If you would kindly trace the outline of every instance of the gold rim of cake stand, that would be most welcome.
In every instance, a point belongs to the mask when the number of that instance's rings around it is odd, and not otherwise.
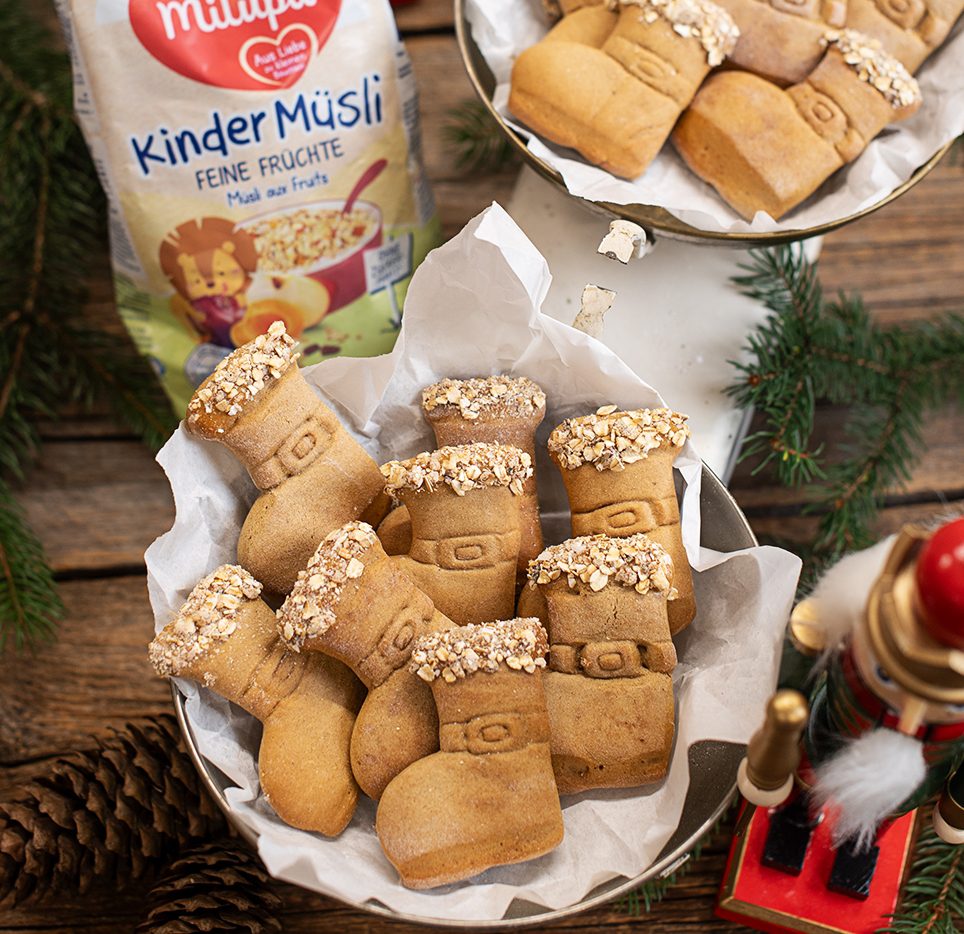
[[[598,214],[626,219],[641,226],[649,233],[655,233],[673,239],[696,243],[712,243],[740,248],[777,245],[823,235],[871,214],[894,201],[916,185],[930,172],[953,145],[953,140],[943,146],[904,182],[879,201],[859,211],[823,224],[790,230],[761,233],[708,231],[685,223],[664,209],[655,206],[591,201],[569,193],[560,173],[528,149],[525,140],[507,125],[492,103],[492,77],[471,35],[471,29],[466,17],[465,0],[454,0],[454,17],[457,42],[465,69],[476,93],[514,149],[520,153],[525,163],[560,190]]]
[[[391,919],[449,928],[497,929],[529,927],[561,919],[609,902],[632,891],[645,882],[667,877],[689,859],[695,846],[711,830],[736,797],[736,769],[746,749],[739,744],[710,741],[697,745],[726,765],[715,770],[697,764],[690,747],[690,786],[694,785],[694,775],[707,776],[719,785],[710,789],[714,805],[698,816],[696,826],[684,830],[685,837],[668,849],[680,831],[678,827],[654,862],[643,872],[631,879],[613,879],[601,884],[576,903],[559,909],[546,909],[522,906],[519,910],[526,913],[491,921],[449,920],[395,911],[376,901],[358,902],[333,893],[326,893],[335,900],[360,910]],[[704,463],[702,478],[701,512],[705,534],[702,539],[707,546],[723,552],[738,551],[758,544],[755,536],[740,508],[718,477]],[[258,834],[231,812],[224,794],[230,782],[201,756],[186,716],[185,697],[173,681],[172,692],[177,719],[190,756],[207,790],[224,813],[230,825],[257,850]]]

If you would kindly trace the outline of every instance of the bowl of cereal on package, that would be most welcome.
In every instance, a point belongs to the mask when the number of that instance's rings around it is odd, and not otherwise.
[[[315,280],[327,289],[330,299],[327,313],[333,312],[353,302],[366,293],[365,251],[381,245],[383,233],[381,210],[372,203],[360,200],[324,200],[267,213],[245,221],[242,227],[254,236],[258,257],[258,271],[269,275],[306,277]]]

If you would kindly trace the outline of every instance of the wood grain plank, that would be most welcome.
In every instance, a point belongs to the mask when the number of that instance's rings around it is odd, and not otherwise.
[[[873,527],[875,532],[882,537],[898,531],[905,523],[934,524],[964,515],[964,498],[959,497],[938,503],[899,505],[882,509]],[[758,538],[764,542],[775,542],[790,548],[809,545],[815,538],[820,517],[808,515],[789,515],[777,513],[750,518],[750,524]]]
[[[507,205],[516,181],[514,172],[480,176],[479,180],[471,184],[456,180],[444,180],[433,183],[445,240],[452,237],[462,229],[468,221],[495,201],[503,205]]]
[[[742,929],[712,916],[716,892],[725,861],[725,834],[710,844],[692,868],[648,914],[635,915],[619,900],[538,929],[573,933],[603,931],[609,934],[628,934],[643,927],[653,934],[696,934],[700,932],[734,932]],[[81,930],[93,934],[131,930],[141,917],[149,883],[141,882],[120,893],[105,887],[96,887],[86,896],[65,896],[58,898],[55,913],[47,905],[26,905],[14,910],[0,911],[0,931],[36,934],[62,930]],[[282,918],[286,934],[316,934],[329,931],[350,934],[369,934],[374,931],[389,931],[395,934],[424,934],[426,927],[402,921],[389,921],[322,896],[284,883],[272,886],[283,902]],[[438,930],[457,930],[449,926]]]
[[[404,38],[413,34],[429,30],[451,29],[454,25],[454,5],[452,0],[413,0],[395,9],[395,16],[398,27]]]
[[[878,320],[890,324],[916,319],[929,318],[946,311],[964,311],[964,249],[961,244],[960,232],[964,223],[964,166],[944,161],[913,189],[891,204],[866,218],[827,236],[819,266],[821,280],[828,295],[841,289],[860,292]]]
[[[69,582],[60,587],[66,611],[56,642],[43,645],[33,655],[18,656],[8,653],[0,658],[0,765],[50,756],[91,745],[91,735],[134,718],[152,715],[171,708],[169,683],[155,676],[148,662],[146,648],[154,630],[144,576]]]
[[[445,139],[444,128],[450,110],[464,100],[476,98],[468,78],[453,35],[429,35],[415,37],[405,42],[412,61],[419,92],[423,153],[426,169],[433,182],[464,177],[465,173],[455,168],[451,147]]]
[[[143,554],[148,545],[171,526],[174,516],[173,499],[165,475],[147,448],[138,441],[109,440],[89,441],[48,441],[19,498],[31,525],[39,534],[51,565],[57,573],[143,566]]]

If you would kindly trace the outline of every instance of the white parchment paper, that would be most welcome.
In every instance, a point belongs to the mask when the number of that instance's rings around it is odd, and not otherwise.
[[[493,869],[471,881],[427,892],[406,891],[382,853],[373,830],[374,805],[365,798],[347,830],[334,841],[286,827],[259,795],[256,759],[260,728],[253,718],[204,689],[183,682],[190,722],[202,754],[235,784],[226,794],[237,818],[258,832],[260,853],[273,876],[355,903],[374,899],[397,910],[439,919],[498,920],[515,897],[553,908],[572,905],[595,886],[616,876],[635,877],[653,861],[678,824],[688,782],[687,749],[702,738],[745,743],[759,724],[776,676],[780,643],[799,572],[799,559],[776,548],[756,548],[724,556],[700,547],[700,461],[691,443],[677,459],[685,488],[683,500],[684,540],[696,573],[698,617],[678,641],[681,662],[677,669],[678,736],[668,779],[654,788],[589,793],[564,800],[566,839],[554,853],[518,866]],[[544,260],[503,209],[494,204],[470,223],[461,234],[429,256],[416,273],[406,301],[403,329],[393,354],[375,359],[335,359],[304,370],[307,378],[338,411],[354,433],[379,461],[432,448],[432,437],[418,406],[421,388],[441,378],[507,372],[537,379],[548,395],[548,412],[540,441],[562,418],[612,402],[624,407],[661,405],[663,400],[603,344],[539,312],[551,278]],[[234,561],[239,527],[256,492],[242,467],[220,446],[190,437],[182,425],[158,456],[173,488],[177,511],[174,527],[151,546],[146,555],[150,596],[158,629],[170,620],[196,582],[220,563]],[[550,512],[566,504],[561,482],[547,458],[538,464],[540,499]],[[550,542],[568,534],[568,519],[548,527]]]
[[[592,201],[660,206],[687,224],[710,231],[758,233],[804,229],[849,216],[875,204],[901,184],[946,143],[964,132],[964,21],[959,23],[943,46],[926,61],[916,76],[923,96],[922,106],[912,118],[886,128],[855,162],[834,174],[814,195],[777,222],[763,211],[748,223],[686,167],[669,141],[641,178],[623,180],[585,161],[574,151],[546,142],[513,118],[507,107],[511,69],[516,56],[544,36],[551,24],[539,0],[465,0],[473,37],[498,82],[492,102],[503,118],[527,140],[529,150],[560,172],[570,193]]]

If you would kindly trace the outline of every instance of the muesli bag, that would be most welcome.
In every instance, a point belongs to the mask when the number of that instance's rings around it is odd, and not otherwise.
[[[109,202],[112,261],[119,312],[139,349],[150,358],[175,406],[181,412],[194,389],[224,356],[280,318],[301,341],[307,362],[338,354],[361,356],[390,351],[400,325],[402,304],[413,269],[439,241],[439,226],[421,160],[416,89],[409,59],[398,37],[388,0],[57,0],[74,65],[75,105]]]

